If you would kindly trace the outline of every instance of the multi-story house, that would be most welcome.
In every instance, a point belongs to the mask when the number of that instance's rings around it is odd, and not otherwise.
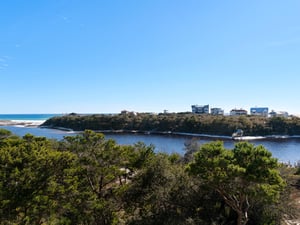
[[[230,115],[232,116],[247,115],[247,111],[243,109],[233,109],[230,111]]]
[[[197,105],[193,105],[191,106],[192,108],[192,112],[198,114],[209,114],[209,105],[200,105],[202,106]]]
[[[288,117],[289,116],[288,112],[282,111],[275,112],[273,109],[269,114],[271,117]]]
[[[269,113],[269,109],[266,107],[253,107],[251,108],[250,109],[250,113],[251,115],[262,116],[268,117]]]
[[[214,115],[224,115],[224,110],[220,108],[211,108],[211,114]]]

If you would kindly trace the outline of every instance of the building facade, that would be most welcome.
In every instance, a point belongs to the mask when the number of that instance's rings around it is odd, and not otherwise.
[[[273,109],[269,114],[271,118],[272,117],[285,117],[285,118],[289,116],[288,112],[282,111],[275,112]]]
[[[209,114],[209,105],[201,105],[203,106],[195,105],[190,106],[192,107],[192,113],[201,114]]]
[[[224,110],[220,108],[211,108],[211,114],[214,115],[224,115]]]
[[[266,107],[252,107],[254,108],[250,108],[250,113],[251,115],[262,116],[268,117],[269,113],[269,109]]]
[[[247,115],[248,113],[246,110],[242,109],[233,109],[230,111],[230,115],[232,116]]]

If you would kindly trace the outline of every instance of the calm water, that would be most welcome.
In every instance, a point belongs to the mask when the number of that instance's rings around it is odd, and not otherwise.
[[[106,134],[106,138],[111,138],[115,140],[120,144],[133,144],[139,142],[143,142],[148,145],[153,144],[155,147],[156,151],[160,151],[170,153],[178,152],[176,153],[184,154],[184,143],[192,139],[191,137],[173,136],[146,135],[138,134]],[[261,140],[249,141],[256,145],[260,144],[264,146],[272,152],[273,156],[277,158],[282,162],[294,164],[300,160],[300,139],[281,139],[265,140]],[[11,131],[17,135],[22,136],[28,133],[38,136],[44,136],[48,138],[61,139],[65,136],[78,134],[74,132],[69,132],[50,129],[46,129],[27,127],[23,127],[3,126],[0,127]],[[224,139],[224,144],[226,148],[233,148],[235,142],[230,139]],[[195,139],[201,144],[206,143],[213,140],[217,140],[214,138],[205,138],[201,137]]]

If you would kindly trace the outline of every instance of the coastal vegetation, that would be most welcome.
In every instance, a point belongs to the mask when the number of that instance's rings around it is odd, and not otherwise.
[[[86,129],[97,131],[115,131],[119,130],[128,131],[155,132],[177,132],[216,135],[222,135],[231,136],[236,129],[242,129],[245,135],[257,136],[262,135],[300,135],[300,118],[296,117],[282,118],[284,117],[273,117],[269,118],[258,116],[223,116],[203,115],[188,113],[163,113],[159,114],[145,113],[138,113],[125,112],[118,114],[107,114],[81,115],[73,113],[65,116],[55,117],[48,119],[42,126],[57,128],[65,128],[77,131],[82,131]]]
[[[102,134],[87,130],[77,136],[68,136],[61,140],[53,140],[28,134],[22,137],[18,137],[5,130],[0,130],[0,224],[99,224],[103,225],[114,224],[128,224],[132,225],[143,224],[149,225],[160,224],[179,224],[186,225],[201,224],[205,225],[216,224],[258,225],[269,224],[280,225],[284,219],[295,217],[296,213],[290,203],[290,196],[292,185],[299,183],[299,170],[280,164],[264,146],[255,146],[246,142],[238,142],[233,149],[226,149],[221,141],[216,141],[202,145],[192,141],[186,145],[186,155],[156,153],[153,146],[148,146],[142,143],[137,143],[133,145],[118,145],[115,141],[108,139]]]

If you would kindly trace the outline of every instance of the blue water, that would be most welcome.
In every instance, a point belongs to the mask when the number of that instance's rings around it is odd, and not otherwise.
[[[46,120],[52,117],[56,116],[60,116],[62,114],[0,114],[0,120],[32,120]]]
[[[198,137],[194,138],[183,136],[171,136],[152,135],[132,134],[107,134],[106,137],[111,138],[115,140],[120,144],[133,144],[140,141],[148,145],[153,144],[156,148],[156,150],[161,152],[172,153],[176,152],[181,154],[185,154],[185,148],[184,144],[192,139],[196,140],[200,145],[216,140],[219,138]],[[256,146],[259,145],[263,145],[267,149],[272,152],[273,157],[276,157],[281,162],[289,163],[293,165],[300,162],[300,138],[296,138],[292,139],[268,139],[254,140],[248,141]],[[230,139],[223,139],[224,147],[228,149],[233,149],[236,142]]]
[[[35,127],[30,127],[12,126],[0,126],[0,129],[4,129],[8,130],[17,135],[21,137],[27,134],[31,134],[36,136],[40,136],[47,137],[47,138],[60,140],[64,138],[64,136],[76,135],[78,133],[72,132],[68,132],[59,130],[51,129],[47,129]]]
[[[138,142],[143,142],[147,145],[154,144],[156,152],[161,152],[172,153],[176,152],[183,155],[185,152],[184,148],[187,141],[191,140],[191,137],[183,136],[168,136],[154,135],[132,134],[105,134],[106,138],[110,138],[115,140],[118,144],[125,145],[129,145],[134,144]],[[300,138],[291,139],[255,140],[249,141],[255,145],[263,145],[267,149],[272,152],[273,156],[277,158],[280,162],[291,163],[292,165],[300,161]],[[70,132],[51,129],[46,129],[34,127],[5,126],[0,127],[11,131],[15,134],[19,136],[23,136],[28,133],[32,134],[36,136],[43,136],[49,138],[60,140],[65,136],[71,136],[79,134],[75,132]],[[215,140],[217,138],[206,138],[201,137],[197,138],[192,138],[202,144]],[[223,140],[225,148],[232,149],[234,146],[235,142],[230,139]]]
[[[184,147],[185,142],[191,140],[191,137],[183,136],[167,136],[153,135],[131,134],[105,134],[106,138],[114,139],[119,144],[128,144],[130,145],[139,142],[143,142],[148,145],[153,144],[156,150],[161,152],[172,153],[176,152],[182,154],[185,152]],[[256,145],[262,145],[270,151],[272,152],[273,156],[279,159],[279,161],[294,164],[300,161],[300,137],[295,139],[292,139],[254,140],[250,142]],[[0,126],[0,128],[9,130],[19,136],[23,136],[28,133],[38,136],[43,136],[54,139],[61,140],[64,136],[77,135],[78,133],[74,132],[70,132],[51,129],[44,129],[36,127],[5,126]],[[0,120],[28,120],[33,121],[46,120],[52,117],[63,115],[61,114],[0,114]],[[229,139],[224,140],[224,147],[231,149],[234,147],[235,142]],[[217,138],[207,138],[201,137],[196,139],[200,144],[204,144]]]

